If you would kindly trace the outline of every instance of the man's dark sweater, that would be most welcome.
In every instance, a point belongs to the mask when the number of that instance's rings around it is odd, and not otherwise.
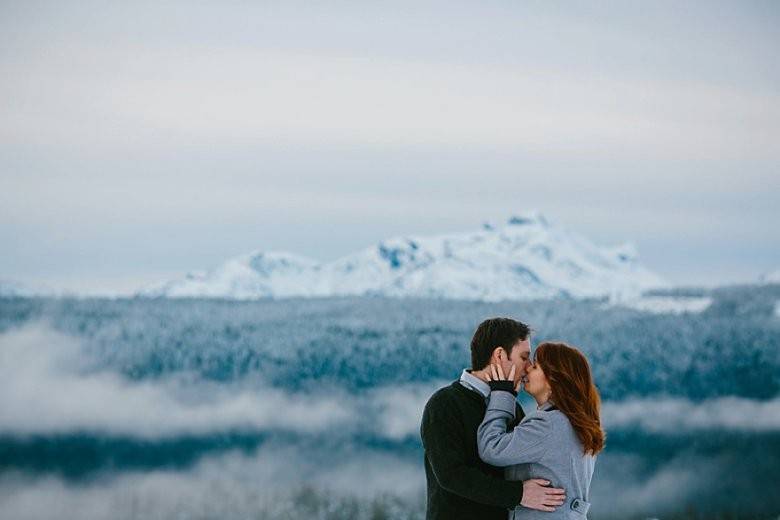
[[[480,461],[477,450],[477,430],[485,415],[486,407],[484,396],[456,381],[451,385],[438,390],[429,400],[424,410],[421,428],[422,441],[425,452],[425,466],[427,485],[427,520],[493,520],[506,520],[509,509],[516,507],[522,499],[522,481],[504,481],[502,468],[497,468]],[[517,405],[516,421],[508,427],[513,428],[524,416],[522,409]]]

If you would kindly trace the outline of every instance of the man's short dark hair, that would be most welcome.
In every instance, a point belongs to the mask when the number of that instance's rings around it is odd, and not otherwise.
[[[486,367],[495,348],[502,346],[509,356],[512,348],[517,342],[527,340],[531,331],[528,325],[510,318],[491,318],[480,323],[473,336],[471,343],[472,370],[480,370]]]

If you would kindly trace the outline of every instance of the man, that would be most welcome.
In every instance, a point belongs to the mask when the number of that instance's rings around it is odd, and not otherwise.
[[[425,466],[427,485],[427,520],[506,520],[509,511],[519,505],[533,509],[552,511],[565,500],[564,490],[546,487],[550,482],[539,478],[525,481],[504,481],[502,468],[490,466],[478,458],[476,437],[478,428],[483,419],[490,392],[487,374],[491,364],[499,364],[506,374],[515,365],[515,387],[519,387],[528,367],[530,352],[530,328],[523,323],[507,318],[492,318],[481,323],[472,338],[471,347],[472,370],[464,370],[459,380],[437,391],[426,404],[421,425],[421,434],[425,455]],[[509,426],[511,430],[524,416],[521,406],[517,405],[516,421]]]

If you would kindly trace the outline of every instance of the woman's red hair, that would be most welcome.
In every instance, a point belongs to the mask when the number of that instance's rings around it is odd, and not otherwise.
[[[600,425],[600,398],[593,381],[589,364],[586,358],[579,350],[564,343],[544,342],[537,346],[535,360],[541,367],[552,389],[551,401],[567,416],[584,448],[584,452],[594,455],[603,449],[605,442],[605,434]]]

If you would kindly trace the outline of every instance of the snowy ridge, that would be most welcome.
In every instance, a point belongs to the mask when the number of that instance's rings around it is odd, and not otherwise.
[[[424,237],[420,236],[399,237],[385,240],[375,246],[327,263],[322,263],[290,253],[256,251],[227,261],[214,270],[188,274],[184,279],[171,281],[140,291],[138,295],[153,297],[213,297],[239,299],[365,295],[458,299],[490,301],[565,298],[607,298],[621,300],[637,297],[646,289],[669,287],[662,278],[640,265],[635,248],[630,245],[609,248],[596,246],[585,238],[552,225],[540,213],[511,217],[503,227],[484,226],[480,230]]]
[[[306,292],[309,279],[318,267],[317,262],[291,253],[275,252],[265,253],[257,251],[228,260],[212,271],[189,272],[183,280],[171,281],[142,291],[138,294],[149,296],[184,297],[206,297],[240,299],[253,299],[272,296],[281,297],[299,295]]]

